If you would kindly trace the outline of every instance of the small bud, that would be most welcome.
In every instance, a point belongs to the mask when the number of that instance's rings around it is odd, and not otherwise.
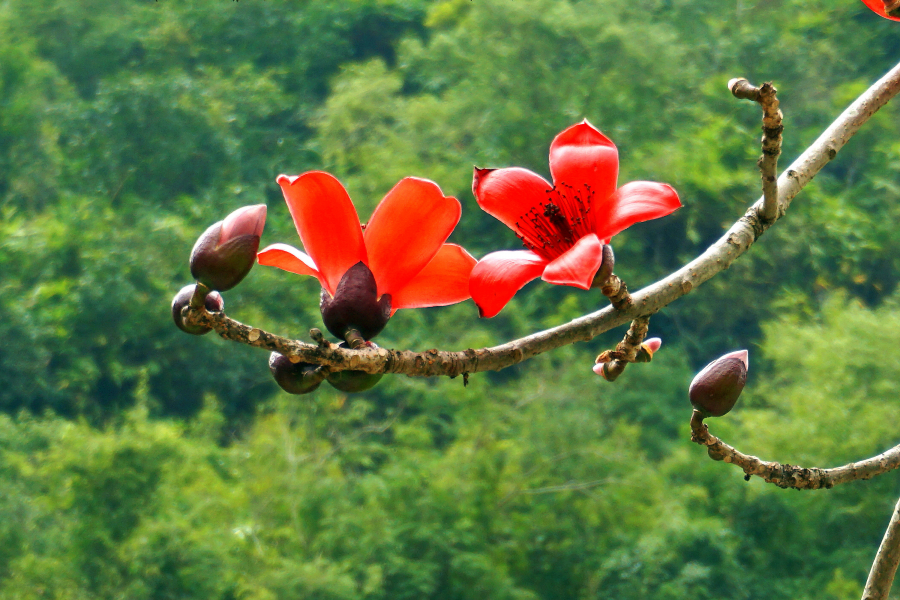
[[[744,387],[748,370],[748,354],[746,350],[741,350],[724,355],[709,364],[695,376],[690,385],[689,392],[689,397],[693,407],[705,417],[716,417],[725,415],[733,408]]]
[[[319,365],[301,362],[294,363],[287,357],[277,352],[272,352],[269,361],[269,368],[277,384],[286,392],[291,394],[300,395],[315,391],[320,385],[323,378],[319,372]]]
[[[644,341],[640,348],[639,348],[634,361],[640,363],[645,362],[650,362],[654,354],[661,346],[662,342],[661,338],[656,337],[654,338],[650,338]]]
[[[370,340],[382,330],[390,318],[391,312],[391,299],[389,294],[385,294],[379,299],[377,295],[377,284],[371,271],[364,263],[359,262],[348,270],[341,279],[333,297],[323,288],[321,295],[320,308],[324,323],[329,331],[339,338],[344,339],[348,331],[355,330],[366,340]]]
[[[182,315],[182,310],[189,305],[194,293],[196,287],[195,283],[185,286],[177,293],[173,299],[171,307],[173,320],[178,328],[187,333],[195,335],[202,335],[207,333],[213,329],[203,325],[193,325],[189,326],[185,324]],[[224,308],[224,301],[221,295],[217,291],[213,291],[206,296],[204,301],[206,310],[210,312],[221,312]]]
[[[330,373],[327,377],[328,383],[339,390],[348,393],[353,393],[362,392],[370,389],[376,385],[383,378],[383,373],[370,374],[363,371],[353,370],[347,370]],[[346,343],[342,342],[338,346],[345,349],[349,347]],[[373,343],[369,342],[368,344],[373,347],[378,347]]]
[[[606,366],[610,364],[609,362],[605,362],[601,363],[597,363],[592,367],[593,372],[600,376],[609,381],[606,370]]]
[[[199,237],[192,250],[190,261],[190,271],[197,281],[215,290],[226,291],[236,286],[249,272],[255,262],[261,234],[264,228],[266,215],[266,205],[259,204],[240,208],[228,215],[225,219],[212,225]]]

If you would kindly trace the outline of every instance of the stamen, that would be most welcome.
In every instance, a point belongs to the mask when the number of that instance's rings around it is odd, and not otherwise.
[[[548,198],[546,203],[541,202],[526,213],[516,222],[517,235],[525,247],[550,260],[559,256],[574,245],[577,240],[595,231],[595,218],[591,211],[593,192],[589,186],[585,185],[583,193],[566,184],[560,184],[547,192]]]

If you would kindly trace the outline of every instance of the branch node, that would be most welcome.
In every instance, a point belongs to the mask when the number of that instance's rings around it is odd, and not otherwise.
[[[189,304],[191,308],[199,310],[201,309],[205,310],[205,300],[207,296],[212,290],[203,284],[198,282],[197,283]]]
[[[609,382],[615,381],[624,371],[628,363],[637,362],[637,356],[648,330],[650,316],[648,315],[639,317],[633,320],[629,329],[621,342],[616,346],[615,350],[608,350],[601,353],[594,363],[603,364],[600,375]]]
[[[611,274],[605,283],[601,288],[601,292],[604,296],[608,297],[615,308],[620,311],[624,310],[631,306],[633,302],[626,285],[617,275]]]
[[[758,209],[759,218],[766,223],[773,223],[778,217],[777,161],[781,152],[783,125],[783,115],[779,108],[779,102],[776,96],[777,90],[769,81],[757,88],[744,78],[737,78],[729,81],[728,86],[732,94],[737,98],[755,101],[763,108],[763,136],[761,142],[761,155],[757,162],[761,175],[763,194],[763,203]]]

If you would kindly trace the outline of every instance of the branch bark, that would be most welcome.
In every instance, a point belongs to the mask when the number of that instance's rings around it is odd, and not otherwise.
[[[862,598],[862,600],[887,600],[891,589],[893,580],[900,561],[900,500],[898,500],[869,574]]]
[[[778,189],[776,177],[777,169],[777,162],[781,152],[783,125],[783,116],[779,108],[779,102],[776,96],[777,89],[768,81],[757,88],[743,78],[730,80],[728,86],[734,96],[738,98],[752,100],[760,104],[763,110],[763,137],[761,141],[762,153],[757,162],[761,175],[763,194],[763,202],[760,212],[761,219],[767,222],[772,221],[778,216]]]
[[[602,333],[639,317],[652,314],[684,295],[727,268],[755,242],[788,208],[792,200],[813,177],[827,164],[870,117],[900,91],[900,63],[852,103],[777,180],[779,212],[773,221],[764,221],[759,215],[763,202],[762,197],[717,241],[702,254],[677,271],[631,295],[632,304],[618,308],[610,306],[562,325],[490,348],[449,351],[430,350],[421,353],[380,348],[354,350],[323,347],[281,337],[230,319],[223,313],[209,313],[203,308],[186,307],[183,314],[186,323],[210,325],[223,338],[279,352],[306,362],[325,365],[334,370],[354,369],[372,373],[401,373],[412,376],[451,376],[505,368],[542,353],[579,341],[588,341]]]
[[[869,479],[887,472],[900,468],[900,445],[874,457],[835,468],[825,469],[814,467],[810,468],[764,460],[755,456],[744,454],[711,434],[699,411],[694,409],[691,420],[691,441],[706,447],[709,455],[712,459],[737,465],[744,471],[747,481],[753,474],[778,487],[802,490],[813,489],[829,489],[837,485],[852,481]]]

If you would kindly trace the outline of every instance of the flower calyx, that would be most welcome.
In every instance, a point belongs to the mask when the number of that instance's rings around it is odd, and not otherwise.
[[[391,315],[391,294],[384,294],[379,299],[375,277],[367,265],[360,261],[348,269],[339,282],[333,297],[324,287],[321,292],[320,309],[324,324],[331,333],[339,338],[346,339],[350,332],[355,330],[365,341],[370,340],[383,330]]]
[[[256,260],[256,255],[265,223],[266,213],[266,206],[262,204],[242,207],[229,214],[225,219],[210,226],[197,240],[192,250],[190,260],[190,270],[196,280],[213,290],[226,291],[236,286],[249,272]]]

